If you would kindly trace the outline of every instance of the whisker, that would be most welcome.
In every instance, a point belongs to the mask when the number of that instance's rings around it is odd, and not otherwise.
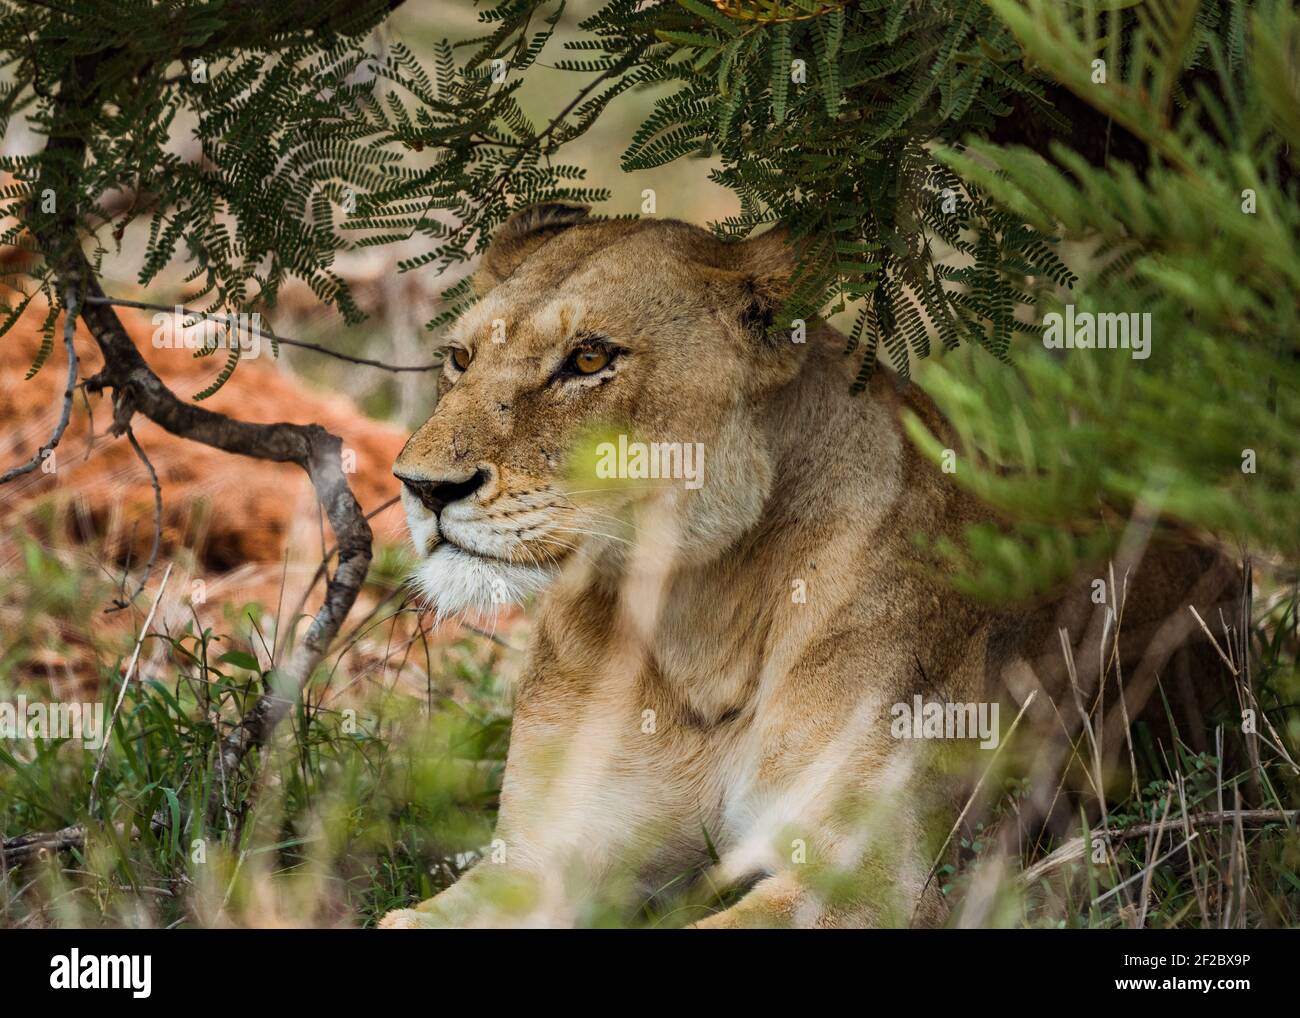
[[[566,533],[572,533],[586,536],[599,537],[622,542],[630,547],[635,547],[634,542],[625,538],[615,535],[593,530],[578,528],[570,528],[556,527],[553,532]]]

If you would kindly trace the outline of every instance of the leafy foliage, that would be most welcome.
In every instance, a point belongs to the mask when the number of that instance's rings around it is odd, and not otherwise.
[[[1016,95],[1059,124],[1037,78],[1023,67],[1014,37],[980,0],[717,6],[698,0],[653,4],[614,0],[586,19],[557,66],[589,77],[570,103],[545,126],[533,125],[517,101],[526,73],[546,48],[565,9],[563,1],[502,0],[479,12],[486,34],[455,46],[444,41],[427,69],[399,42],[377,51],[364,35],[388,10],[375,1],[307,18],[256,27],[239,4],[170,3],[163,33],[156,30],[157,7],[146,0],[115,0],[57,10],[7,3],[0,15],[0,46],[12,75],[0,114],[25,112],[37,130],[85,138],[90,158],[61,168],[58,146],[0,163],[17,181],[0,196],[0,212],[16,219],[5,240],[20,242],[45,213],[33,188],[44,172],[104,256],[103,227],[116,239],[135,216],[148,216],[151,239],[140,282],[148,283],[176,256],[183,257],[211,309],[267,309],[289,275],[301,278],[352,321],[360,315],[331,264],[340,249],[426,236],[430,246],[401,268],[444,270],[473,256],[510,211],[541,199],[599,203],[605,192],[582,185],[583,170],[551,157],[592,125],[619,94],[653,84],[675,86],[631,138],[622,165],[631,172],[705,151],[722,157],[716,179],[737,192],[743,212],[717,228],[735,237],[778,219],[828,240],[830,259],[810,270],[787,318],[854,306],[864,381],[883,343],[904,376],[911,356],[929,353],[929,322],[946,348],[970,339],[1005,357],[1012,334],[1032,328],[1014,316],[1035,294],[1007,276],[1071,279],[1048,242],[1052,235],[998,209],[979,188],[967,187],[930,156],[929,145],[989,132]],[[53,97],[75,84],[87,94],[75,123],[52,123]],[[194,151],[181,154],[168,144],[181,126],[192,126]],[[460,310],[469,288],[460,286],[434,327]],[[968,265],[941,266],[936,246],[957,251]],[[35,271],[35,284],[55,304],[48,273]],[[124,211],[105,206],[108,195],[130,196]]]
[[[997,0],[993,6],[1016,30],[1033,59],[1116,120],[1124,119],[1152,149],[1154,160],[1144,176],[1125,163],[1092,167],[1063,145],[1053,148],[1054,163],[1025,149],[972,140],[965,149],[941,148],[939,157],[1029,223],[1053,227],[1093,249],[1090,269],[1071,301],[1079,312],[1150,313],[1150,359],[1135,360],[1123,350],[1025,354],[1011,373],[972,361],[934,365],[925,382],[962,430],[967,447],[977,454],[958,477],[1022,524],[976,557],[986,564],[1015,560],[1039,570],[1064,572],[1072,559],[1115,546],[1121,531],[1097,506],[1162,514],[1193,535],[1213,534],[1223,543],[1273,553],[1292,563],[1300,549],[1300,521],[1296,509],[1300,471],[1300,367],[1296,346],[1300,257],[1300,210],[1295,173],[1300,142],[1300,20],[1293,9],[1272,4],[1250,17],[1243,41],[1196,38],[1188,29],[1197,4],[1169,5],[1166,17],[1148,25],[1150,52],[1117,64],[1123,79],[1102,89],[1079,75],[1106,29],[1094,15],[1072,16],[1054,4]],[[1215,76],[1199,83],[1175,113],[1162,69],[1198,45]],[[1052,554],[1030,535],[1054,527]],[[934,440],[912,429],[936,453]]]
[[[75,242],[90,239],[96,269],[132,219],[143,216],[149,223],[149,243],[138,281],[145,286],[179,255],[189,268],[188,280],[202,283],[196,299],[213,307],[270,307],[287,277],[297,276],[352,321],[361,316],[330,264],[343,245],[330,213],[350,189],[368,189],[401,170],[399,154],[387,151],[360,114],[371,95],[369,56],[359,41],[387,12],[387,4],[373,0],[303,16],[303,4],[289,4],[248,30],[245,5],[170,4],[162,11],[148,0],[111,0],[49,8],[7,2],[0,13],[0,48],[10,80],[0,99],[0,124],[23,112],[33,130],[50,138],[38,155],[0,158],[0,169],[14,178],[0,196],[0,213],[12,223],[2,240],[45,258],[6,273],[31,277],[26,296],[5,317],[2,328],[12,326],[18,311],[37,291],[58,307],[52,251],[38,251],[33,237],[71,212]],[[190,148],[178,152],[175,140],[181,123],[188,128]],[[83,103],[56,102],[74,91]]]

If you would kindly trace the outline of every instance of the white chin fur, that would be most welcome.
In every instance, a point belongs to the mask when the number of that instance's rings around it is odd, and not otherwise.
[[[413,585],[434,608],[439,618],[466,611],[492,616],[508,605],[520,604],[527,598],[544,590],[557,575],[556,569],[533,565],[510,563],[476,556],[443,542],[420,562],[412,577]]]

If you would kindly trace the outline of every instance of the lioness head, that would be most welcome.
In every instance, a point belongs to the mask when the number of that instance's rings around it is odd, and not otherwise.
[[[773,232],[742,243],[725,243],[703,230],[673,220],[594,221],[581,206],[541,205],[518,212],[498,230],[474,281],[482,299],[452,327],[433,414],[410,438],[394,465],[419,561],[414,582],[443,614],[468,608],[487,611],[539,591],[575,553],[614,558],[628,543],[632,508],[649,503],[669,506],[675,523],[669,555],[686,554],[695,562],[720,552],[757,521],[771,486],[772,462],[756,411],[775,390],[797,372],[804,347],[773,331],[772,319],[786,295],[794,260],[783,238]],[[596,477],[590,454],[595,436],[616,437],[672,466],[686,457],[691,476],[634,483],[647,472],[634,463],[625,483]]]

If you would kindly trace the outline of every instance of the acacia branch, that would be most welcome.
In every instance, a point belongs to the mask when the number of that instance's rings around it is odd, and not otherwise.
[[[113,436],[126,435],[137,412],[174,435],[229,452],[275,462],[295,463],[307,473],[319,502],[335,533],[339,564],[327,583],[322,603],[284,667],[275,671],[258,699],[221,743],[218,762],[223,774],[235,774],[251,749],[266,744],[326,653],[360,592],[372,558],[372,532],[341,467],[341,439],[317,424],[257,424],[241,421],[178,399],[147,364],[107,299],[82,249],[79,207],[89,140],[78,131],[80,111],[96,103],[96,77],[103,54],[87,54],[77,59],[74,74],[54,103],[48,141],[40,157],[41,169],[34,195],[50,191],[59,196],[56,212],[44,214],[30,205],[25,218],[64,292],[82,295],[81,316],[104,358],[103,368],[84,383],[87,393],[112,389],[114,405]]]
[[[104,368],[85,383],[90,392],[112,387],[117,408],[112,433],[124,434],[123,420],[138,412],[169,432],[226,451],[269,461],[296,463],[308,474],[319,502],[334,531],[338,547],[338,566],[327,582],[324,599],[301,641],[295,646],[285,666],[275,672],[270,685],[222,743],[218,765],[227,774],[236,773],[249,750],[265,744],[325,654],[360,592],[372,556],[372,531],[348,483],[341,464],[341,440],[317,424],[256,424],[240,421],[178,399],[144,361],[110,304],[87,301],[82,315],[105,357]],[[98,283],[85,264],[87,297],[103,297]]]

